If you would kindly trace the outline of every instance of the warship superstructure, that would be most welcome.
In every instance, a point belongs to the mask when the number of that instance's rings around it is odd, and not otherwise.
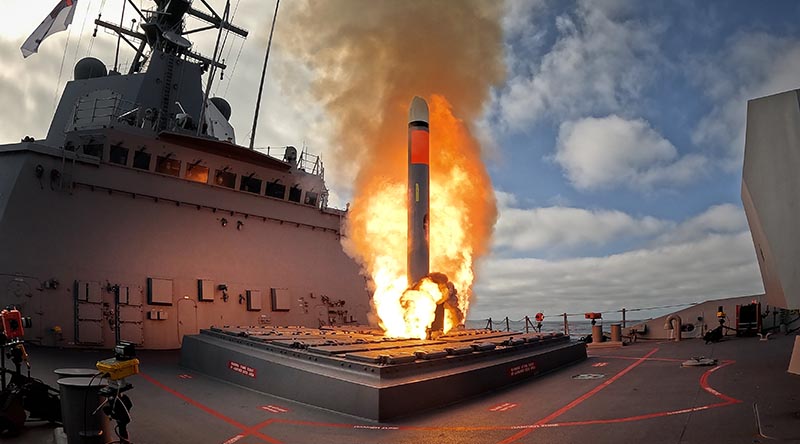
[[[263,152],[238,145],[229,119],[232,107],[222,98],[210,97],[202,75],[226,68],[223,62],[196,53],[186,35],[197,30],[186,30],[185,17],[190,16],[208,23],[206,28],[245,36],[248,32],[228,22],[225,15],[193,9],[190,0],[156,0],[152,11],[136,10],[142,19],[136,30],[97,19],[95,23],[114,32],[137,51],[126,74],[107,69],[102,61],[88,57],[75,64],[74,79],[67,83],[46,137],[0,146],[0,306],[15,305],[34,321],[26,339],[46,345],[111,347],[121,339],[149,349],[179,348],[183,337],[214,325],[300,325],[315,327],[368,323],[369,297],[357,264],[343,252],[340,242],[345,211],[328,207],[323,164],[318,157],[290,146]]]

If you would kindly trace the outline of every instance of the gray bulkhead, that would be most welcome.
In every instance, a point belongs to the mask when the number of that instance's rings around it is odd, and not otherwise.
[[[103,145],[101,157],[44,146],[37,143],[0,147],[0,167],[4,173],[0,207],[0,303],[21,305],[24,315],[33,317],[34,325],[27,337],[49,345],[84,345],[112,346],[116,340],[117,317],[122,338],[152,349],[179,347],[182,336],[213,325],[325,325],[333,323],[367,323],[368,297],[356,264],[343,253],[339,240],[342,214],[315,206],[289,200],[265,196],[266,183],[278,180],[291,184],[303,171],[278,171],[227,157],[112,129],[101,131]],[[233,188],[214,184],[212,172],[224,170],[237,173]],[[159,157],[181,162],[175,176],[156,172]],[[205,183],[185,178],[190,165],[208,168],[211,173]],[[151,158],[147,170],[133,168],[133,155],[144,146]],[[111,145],[129,149],[125,164],[110,163]],[[262,180],[258,193],[240,190],[246,177]],[[113,285],[122,286],[124,302],[117,305]]]

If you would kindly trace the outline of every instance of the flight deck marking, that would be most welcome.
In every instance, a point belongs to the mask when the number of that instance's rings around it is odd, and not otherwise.
[[[572,409],[611,384],[644,362],[648,358],[657,352],[659,348],[654,348],[642,358],[636,361],[610,378],[601,383],[591,390],[574,400],[568,404],[536,422],[533,426],[541,426],[546,424]],[[533,431],[533,428],[521,430],[521,431],[500,442],[502,444],[507,444],[515,441],[527,435]]]
[[[139,375],[152,384],[161,389],[173,395],[199,409],[241,430],[244,436],[253,435],[271,444],[281,444],[281,441],[261,433],[259,430],[270,423],[272,419],[262,422],[251,427],[243,424],[177,391],[163,384],[154,378],[144,373],[139,373]]]
[[[232,444],[236,442],[245,437],[245,435],[239,434],[235,436],[222,443],[223,444]]]
[[[274,413],[284,413],[290,411],[287,409],[279,406],[273,405],[264,405],[266,406],[261,406],[259,407],[260,409]]]
[[[489,411],[496,412],[501,412],[509,410],[517,406],[517,404],[515,403],[510,403],[506,402],[495,406],[489,409]]]
[[[304,427],[382,430],[387,431],[449,431],[460,432],[518,430],[522,437],[539,428],[550,428],[630,422],[657,418],[708,410],[740,403],[741,400],[728,396],[710,387],[708,379],[711,374],[722,368],[735,363],[733,360],[727,360],[716,366],[705,371],[700,379],[700,386],[710,394],[723,400],[722,402],[695,407],[618,418],[562,422],[558,423],[543,423],[502,426],[411,426],[397,426],[389,425],[377,426],[366,424],[332,423],[293,419],[270,418],[253,426],[247,427],[196,401],[164,385],[148,375],[142,373],[141,376],[156,386],[200,409],[242,430],[240,434],[234,436],[221,444],[234,443],[245,437],[253,435],[267,442],[281,444],[277,439],[264,435],[260,430],[274,423]],[[677,359],[655,358],[649,357],[658,350],[655,349],[643,357],[627,357],[605,356],[609,358],[634,359],[637,361],[596,388],[544,419],[555,418],[576,405],[622,376],[626,372],[644,361],[683,361]],[[510,442],[519,438],[510,437],[502,442]]]
[[[293,419],[282,419],[274,418],[271,423],[283,424],[304,427],[364,429],[390,431],[446,431],[459,432],[498,431],[502,430],[517,431],[522,430],[528,433],[539,428],[551,428],[631,422],[708,410],[715,408],[729,406],[743,401],[722,394],[708,386],[708,376],[721,368],[735,363],[735,361],[725,361],[719,365],[706,371],[700,378],[700,386],[711,394],[718,393],[723,402],[694,407],[675,410],[656,412],[640,415],[619,418],[575,421],[557,423],[513,425],[505,426],[480,425],[472,426],[395,426],[388,425],[378,426],[363,424],[331,423]],[[636,360],[671,361],[667,359],[640,357]]]
[[[603,367],[608,365],[608,363],[606,362],[599,362],[594,364],[593,363],[592,367]]]
[[[182,379],[192,379],[192,376],[188,374],[179,374],[178,377]]]

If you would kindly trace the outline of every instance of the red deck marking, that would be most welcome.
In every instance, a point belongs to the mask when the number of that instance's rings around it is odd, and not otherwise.
[[[608,386],[623,376],[642,363],[659,350],[655,348],[646,355],[619,372],[609,379],[603,382],[591,390],[570,403],[538,421],[533,425],[537,427],[544,425],[580,404],[595,394]],[[529,428],[523,430],[499,443],[506,444],[511,443],[527,435],[532,432],[535,428]]]
[[[609,363],[605,362],[599,362],[594,364],[593,363],[592,367],[603,367],[607,365]]]
[[[273,405],[267,405],[259,407],[260,409],[274,413],[284,413],[290,411],[287,409],[279,406]]]
[[[526,425],[502,426],[454,426],[450,427],[436,426],[380,426],[360,424],[334,423],[327,423],[303,420],[283,419],[275,419],[270,422],[307,427],[347,428],[358,429],[412,431],[456,431],[461,432],[482,431],[517,430],[523,429],[530,431],[539,428],[547,428],[605,424],[637,421],[707,410],[731,405],[742,401],[720,393],[709,386],[707,380],[710,374],[725,366],[735,363],[735,361],[724,361],[722,364],[706,371],[701,377],[701,386],[708,387],[708,392],[725,400],[724,402],[676,410],[659,412],[627,417],[598,420],[573,421],[569,422]],[[640,357],[636,360],[662,360],[657,358]]]
[[[590,355],[589,357],[596,358],[613,359],[634,360],[638,360],[643,358],[641,357],[620,356],[606,355]],[[648,358],[645,360],[650,361],[677,362],[684,362],[686,359],[662,358]]]
[[[489,409],[489,411],[496,412],[500,411],[500,412],[509,410],[517,406],[517,404],[515,403],[510,403],[506,402],[495,406]]]
[[[282,444],[278,440],[263,434],[257,431],[263,426],[258,427],[258,429],[252,430],[253,428],[240,423],[205,405],[163,384],[150,376],[143,373],[138,373],[147,381],[159,388],[181,399],[199,409],[245,432],[245,436],[252,434],[269,443],[276,444]]]
[[[736,361],[728,360],[710,369],[703,374],[700,379],[700,384],[703,389],[713,395],[730,403],[738,403],[742,401],[723,394],[712,388],[708,383],[708,379],[711,374],[719,369],[732,364]]]
[[[239,434],[240,435],[235,435],[235,436],[223,442],[222,444],[232,444],[236,442],[245,437],[245,435]]]
[[[178,377],[182,379],[192,379],[192,376],[188,374],[179,374]]]

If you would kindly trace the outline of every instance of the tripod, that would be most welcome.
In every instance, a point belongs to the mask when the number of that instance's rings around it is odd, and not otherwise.
[[[98,393],[106,398],[103,402],[93,413],[101,409],[108,417],[116,422],[115,431],[119,439],[116,443],[125,444],[130,444],[127,426],[131,421],[130,411],[132,407],[132,401],[124,392],[131,390],[134,387],[123,379],[112,381],[110,385],[101,389]]]

